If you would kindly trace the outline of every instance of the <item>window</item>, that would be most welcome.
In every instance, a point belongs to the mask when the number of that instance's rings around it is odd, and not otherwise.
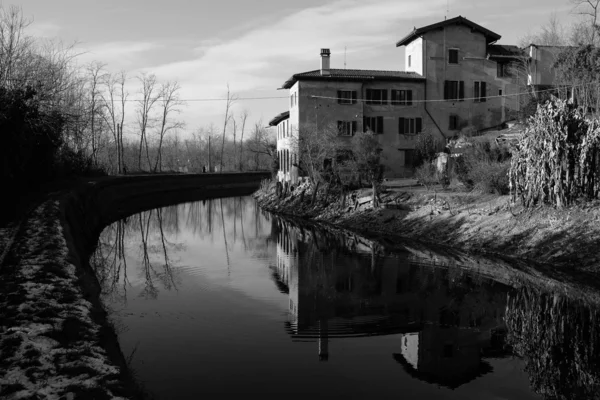
[[[357,92],[355,91],[343,90],[338,90],[337,93],[338,104],[355,104],[357,101]]]
[[[454,130],[458,129],[458,116],[456,115],[450,115],[449,118],[449,128],[450,130]]]
[[[446,358],[452,358],[453,356],[453,352],[454,346],[451,344],[445,344],[443,348],[443,357]]]
[[[391,93],[391,101],[392,105],[412,105],[412,90],[392,90]]]
[[[366,89],[366,104],[387,104],[387,89]]]
[[[507,64],[505,63],[497,63],[497,77],[507,77],[509,76],[508,71]]]
[[[474,83],[474,90],[473,94],[474,102],[485,102],[486,100],[486,82],[482,82],[476,81]]]
[[[498,96],[503,96],[503,91],[504,90],[500,89],[498,91]]]
[[[379,134],[383,134],[384,132],[384,127],[383,116],[379,116],[375,117],[364,117],[363,122],[363,127],[364,131],[370,130],[374,133]]]
[[[409,55],[408,58],[408,67],[411,67],[411,55]]]
[[[448,52],[448,63],[451,64],[458,64],[458,49],[449,49]]]
[[[399,117],[399,134],[417,134],[422,132],[422,118],[409,118]]]
[[[346,136],[353,136],[357,129],[357,122],[355,121],[337,121],[337,124],[339,135]]]
[[[462,101],[464,98],[464,81],[450,81],[446,80],[444,86],[444,100],[457,100]]]
[[[294,94],[291,94],[290,97],[290,107],[293,107],[294,105]]]

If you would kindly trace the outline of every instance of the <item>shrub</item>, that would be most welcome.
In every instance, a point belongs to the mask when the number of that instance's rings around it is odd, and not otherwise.
[[[429,190],[433,185],[437,184],[439,180],[436,166],[429,162],[426,162],[421,165],[415,169],[415,178]]]
[[[579,197],[597,198],[600,192],[600,166],[598,162],[600,151],[600,119],[586,119],[582,111],[564,101],[555,98],[538,108],[536,114],[530,120],[527,130],[519,142],[513,156],[510,171],[510,186],[514,196],[519,194],[525,207],[530,207],[540,203],[547,203],[560,207],[570,204]]]
[[[500,162],[491,160],[477,160],[471,164],[471,168],[468,174],[470,179],[473,183],[473,188],[484,193],[493,193],[501,195],[509,193],[509,179],[508,175],[510,167],[510,161],[504,161]]]
[[[511,153],[507,146],[499,146],[494,142],[488,141],[470,143],[461,155],[455,158],[452,164],[453,171],[452,172],[463,185],[468,189],[474,189],[486,193],[507,194],[509,191],[509,183],[508,174],[510,166]]]

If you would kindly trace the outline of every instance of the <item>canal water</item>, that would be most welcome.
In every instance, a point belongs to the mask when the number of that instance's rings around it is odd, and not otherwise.
[[[495,399],[596,398],[600,378],[599,323],[596,309],[526,287],[516,287],[466,272],[464,268],[440,266],[407,252],[391,254],[365,239],[283,220],[260,210],[251,197],[199,201],[140,213],[105,228],[91,261],[103,288],[103,300],[116,327],[123,352],[140,382],[156,399],[219,399],[249,397],[267,399]]]

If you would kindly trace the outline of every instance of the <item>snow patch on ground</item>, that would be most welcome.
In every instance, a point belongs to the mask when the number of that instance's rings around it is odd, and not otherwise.
[[[49,399],[76,398],[108,398],[119,399],[124,390],[119,380],[119,369],[110,363],[106,354],[100,343],[100,327],[91,318],[92,304],[83,298],[76,272],[76,267],[67,260],[68,249],[60,221],[58,202],[48,201],[37,208],[23,224],[24,235],[17,238],[8,252],[2,270],[4,278],[0,284],[0,356],[3,366],[0,370],[0,397],[8,399],[40,398]],[[0,232],[0,245],[6,242],[11,233],[4,230]]]

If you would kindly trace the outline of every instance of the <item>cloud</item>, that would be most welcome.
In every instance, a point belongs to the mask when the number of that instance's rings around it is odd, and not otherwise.
[[[30,35],[34,37],[43,38],[53,38],[57,37],[61,29],[59,25],[52,22],[36,22],[34,21],[27,27],[26,32]]]
[[[141,63],[144,63],[144,58],[150,59],[154,55],[151,53],[159,50],[161,46],[157,43],[147,42],[125,41],[110,42],[95,44],[85,46],[86,52],[79,58],[83,63],[87,62],[97,60],[103,63],[109,64],[111,68],[117,70],[134,68]]]
[[[321,6],[300,10],[227,41],[216,39],[205,41],[195,47],[192,59],[147,68],[147,72],[153,72],[161,79],[177,79],[183,88],[181,97],[190,98],[224,97],[227,82],[235,93],[262,91],[273,96],[281,96],[286,94],[274,90],[294,73],[315,69],[319,66],[319,51],[321,47],[330,48],[334,57],[332,66],[342,66],[344,46],[348,46],[348,53],[359,53],[387,43],[387,52],[395,52],[394,42],[398,39],[399,32],[406,33],[412,28],[412,23],[405,22],[438,14],[440,8],[446,4],[446,0],[429,1],[426,7],[423,1],[417,0],[370,0],[337,0]],[[203,104],[203,112],[209,114],[219,114],[223,105],[216,102]]]

